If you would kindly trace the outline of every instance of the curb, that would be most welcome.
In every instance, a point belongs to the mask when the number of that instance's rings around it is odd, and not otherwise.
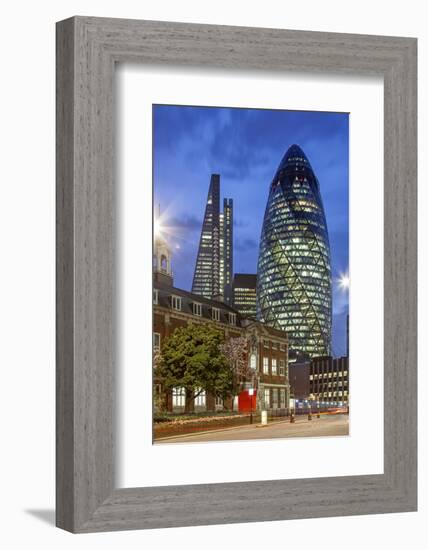
[[[290,423],[289,419],[285,420],[271,422],[265,425],[259,424],[248,424],[226,428],[217,429],[200,431],[195,433],[191,433],[174,435],[153,439],[154,444],[173,439],[180,439],[182,438],[203,435],[213,433],[218,433],[245,428],[255,427],[256,428],[262,428],[269,427],[273,425],[281,424],[285,423],[289,424]]]

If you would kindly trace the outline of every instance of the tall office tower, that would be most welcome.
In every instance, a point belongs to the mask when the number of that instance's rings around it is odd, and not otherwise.
[[[246,274],[238,273],[234,275],[233,282],[233,307],[239,311],[245,317],[252,318],[256,318],[256,296],[257,274]]]
[[[211,299],[218,299],[231,305],[232,299],[232,288],[231,290],[233,267],[233,199],[224,199],[224,210],[220,213],[220,176],[212,173],[208,194],[202,228],[192,286],[192,293],[204,296]]]
[[[233,299],[232,285],[233,269],[233,199],[229,199],[225,198],[223,202],[223,213],[220,214],[220,288],[223,289],[224,299],[225,303],[232,305]]]
[[[290,349],[313,356],[331,354],[332,300],[332,289],[329,240],[326,220],[318,181],[306,156],[299,146],[293,144],[285,154],[270,185],[261,235],[258,261],[257,300],[257,317],[272,326],[287,331]]]

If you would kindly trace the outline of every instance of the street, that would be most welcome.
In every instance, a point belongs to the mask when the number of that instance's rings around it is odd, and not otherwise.
[[[245,440],[300,437],[314,437],[343,436],[349,434],[349,428],[348,415],[327,415],[322,415],[318,420],[314,414],[312,421],[308,421],[307,416],[296,416],[296,423],[290,423],[289,420],[269,423],[267,426],[253,425],[249,425],[208,432],[169,437],[156,440],[155,444],[194,442]]]

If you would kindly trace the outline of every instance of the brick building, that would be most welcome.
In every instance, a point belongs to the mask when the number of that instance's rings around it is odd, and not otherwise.
[[[154,352],[161,350],[163,341],[178,327],[183,326],[189,323],[212,323],[218,328],[224,331],[226,338],[231,338],[243,336],[248,339],[248,350],[247,359],[254,375],[252,380],[248,380],[243,391],[248,393],[249,388],[254,388],[256,408],[260,410],[271,410],[279,414],[288,412],[289,402],[288,363],[288,346],[286,333],[268,326],[258,321],[244,317],[240,312],[223,302],[211,299],[174,287],[171,265],[171,255],[164,239],[155,238],[153,286],[153,346]],[[192,409],[196,411],[237,410],[240,400],[222,402],[220,398],[202,392],[194,400]],[[170,412],[183,412],[185,403],[185,390],[179,387],[165,394],[155,378],[155,392],[164,395],[167,408]]]

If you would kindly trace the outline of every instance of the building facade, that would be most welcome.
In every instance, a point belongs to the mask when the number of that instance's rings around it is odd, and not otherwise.
[[[257,410],[275,411],[276,415],[288,413],[290,392],[288,377],[288,345],[287,336],[284,331],[270,327],[254,319],[247,319],[237,310],[224,302],[211,299],[174,287],[171,266],[171,254],[164,240],[156,239],[154,248],[153,299],[153,353],[161,352],[163,342],[179,327],[192,323],[211,323],[224,332],[226,338],[246,337],[247,343],[246,359],[252,376],[244,385],[241,392],[247,392],[250,388],[254,390]],[[239,398],[224,401],[212,395],[201,392],[195,399],[191,410],[202,411],[237,410],[239,406]],[[179,413],[184,411],[186,397],[184,388],[178,387],[171,391],[165,392],[157,380],[154,372],[154,386],[155,396],[162,396],[169,412]]]
[[[232,305],[233,299],[232,288],[233,266],[233,199],[224,198],[223,203],[223,212],[220,212],[220,289],[223,293],[223,299],[225,303]]]
[[[257,274],[245,274],[239,273],[234,275],[232,286],[233,294],[233,305],[244,317],[256,319],[256,298]]]
[[[219,300],[231,305],[232,301],[233,248],[233,199],[223,199],[223,212],[220,212],[220,175],[212,173],[210,182],[199,244],[192,286],[192,293],[211,299]]]
[[[257,317],[267,324],[286,331],[288,335],[290,348],[307,353],[311,356],[329,355],[331,348],[332,302],[332,289],[329,238],[319,183],[305,154],[299,146],[293,145],[286,152],[271,183],[264,218],[260,241],[257,276]]]
[[[291,393],[294,399],[301,400],[307,400],[310,395],[310,361],[305,362],[299,362],[289,363],[289,377]]]
[[[313,357],[310,361],[304,362],[297,362],[289,365],[289,376],[291,391],[295,399],[299,401],[304,401],[309,400],[323,405],[323,407],[334,406],[349,406],[349,359],[347,356],[336,358],[329,356]]]
[[[317,357],[312,359],[310,365],[310,374],[309,378],[310,392],[314,397],[316,401],[324,402],[329,404],[349,406],[349,359],[347,356],[335,358],[328,356],[323,357]]]

